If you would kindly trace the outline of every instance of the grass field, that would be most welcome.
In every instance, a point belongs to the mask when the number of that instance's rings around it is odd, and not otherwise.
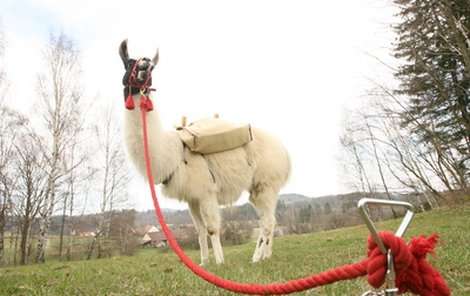
[[[212,286],[191,273],[171,251],[165,252],[158,250],[142,250],[136,256],[84,261],[63,262],[57,261],[39,265],[0,268],[0,295],[234,295],[234,294]],[[364,258],[368,230],[363,226],[358,226],[311,234],[276,238],[274,246],[274,255],[270,260],[255,264],[249,264],[254,246],[253,244],[225,247],[226,262],[222,267],[211,264],[207,267],[209,271],[224,278],[247,283],[261,283],[282,282],[324,271],[342,265],[356,262]],[[446,209],[441,209],[426,213],[416,214],[405,236],[407,240],[412,236],[437,233],[441,235],[441,242],[436,250],[437,257],[428,256],[428,260],[444,277],[449,286],[453,289],[453,295],[470,295],[470,205]],[[296,295],[359,295],[370,288],[365,279],[345,281],[303,292]],[[378,223],[380,229],[396,230],[401,220]],[[199,263],[199,251],[191,250],[187,254]]]

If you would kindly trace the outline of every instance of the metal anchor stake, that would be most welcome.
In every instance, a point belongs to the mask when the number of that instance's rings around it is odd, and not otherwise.
[[[387,254],[386,288],[381,290],[370,290],[362,294],[362,296],[397,296],[398,289],[395,285],[395,281],[396,275],[393,262],[393,256],[390,250],[387,250],[383,242],[379,237],[378,232],[367,211],[366,207],[367,205],[374,206],[398,206],[405,207],[407,211],[403,220],[395,234],[396,236],[401,237],[403,236],[409,225],[414,214],[412,205],[407,202],[387,200],[368,198],[363,198],[358,203],[358,208],[361,215],[377,245],[383,254]]]

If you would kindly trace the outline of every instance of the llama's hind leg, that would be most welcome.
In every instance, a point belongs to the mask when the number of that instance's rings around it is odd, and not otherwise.
[[[256,186],[258,187],[251,191],[250,200],[257,212],[260,218],[260,232],[259,236],[252,259],[252,262],[256,262],[271,257],[272,253],[273,239],[276,222],[275,215],[275,211],[277,200],[277,192],[261,186]]]
[[[200,210],[201,216],[205,226],[206,226],[207,232],[210,236],[216,264],[220,264],[224,263],[224,257],[222,248],[220,240],[220,228],[221,220],[218,203],[215,196],[206,199],[200,200]]]
[[[208,241],[207,238],[207,230],[202,219],[200,210],[199,203],[193,201],[188,204],[191,216],[197,232],[198,236],[198,241],[200,249],[201,263],[200,265],[202,266],[206,265],[209,261]]]

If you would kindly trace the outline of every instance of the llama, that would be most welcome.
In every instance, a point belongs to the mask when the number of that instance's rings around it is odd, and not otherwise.
[[[216,264],[223,264],[224,258],[220,238],[220,230],[221,218],[218,206],[234,204],[244,190],[250,193],[249,200],[259,215],[261,228],[252,259],[253,263],[272,256],[273,239],[275,224],[275,211],[279,191],[286,182],[290,174],[291,165],[288,153],[278,139],[254,127],[253,131],[253,140],[241,147],[226,151],[202,155],[191,151],[184,145],[176,131],[165,131],[161,128],[157,110],[146,113],[148,125],[150,157],[155,184],[162,184],[162,191],[164,195],[187,203],[197,232],[202,266],[209,262],[208,238],[210,236]],[[137,60],[129,59],[127,39],[120,44],[119,53],[126,71],[123,79],[125,99],[130,93],[136,105],[140,105],[140,92],[147,93],[151,90],[129,85],[130,77],[140,85],[146,80],[150,81],[151,72],[158,61],[158,49],[153,59],[144,58]],[[138,172],[145,176],[146,172],[143,152],[141,114],[139,109],[125,110],[123,131],[125,145],[129,156]]]

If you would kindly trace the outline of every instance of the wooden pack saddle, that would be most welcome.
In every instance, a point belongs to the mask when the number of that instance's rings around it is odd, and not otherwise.
[[[246,124],[236,123],[221,119],[217,116],[213,118],[206,118],[195,121],[186,126],[184,117],[182,126],[176,128],[182,141],[188,146],[191,151],[203,154],[206,154],[225,151],[240,147],[253,140],[252,130],[250,124]]]

